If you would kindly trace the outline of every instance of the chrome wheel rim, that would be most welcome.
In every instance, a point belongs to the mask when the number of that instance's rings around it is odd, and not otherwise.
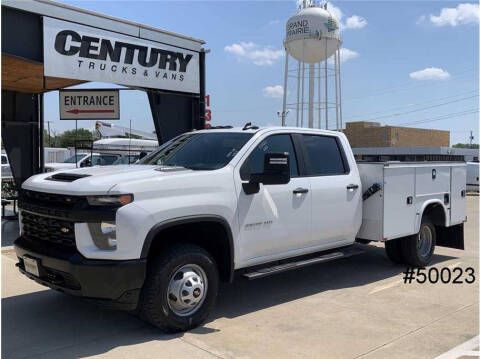
[[[204,302],[207,292],[208,281],[204,270],[199,266],[195,264],[187,264],[177,269],[172,276],[170,280],[167,292],[167,301],[171,310],[177,315],[182,316],[190,315],[196,312]]]
[[[433,240],[433,235],[431,230],[429,226],[422,226],[420,231],[417,237],[417,246],[420,256],[424,258],[428,256],[430,253]]]

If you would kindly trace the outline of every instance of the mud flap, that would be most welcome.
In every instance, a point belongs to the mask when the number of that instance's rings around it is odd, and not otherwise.
[[[464,250],[464,225],[463,223],[449,227],[436,226],[436,232],[437,236],[436,241],[436,246],[439,246]]]

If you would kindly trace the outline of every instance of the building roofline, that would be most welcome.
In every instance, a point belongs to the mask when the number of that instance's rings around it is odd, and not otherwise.
[[[63,4],[48,0],[25,0],[21,1],[15,0],[2,0],[2,7],[4,6],[37,14],[57,18],[63,20],[74,22],[115,32],[159,42],[168,43],[174,46],[183,47],[197,51],[200,51],[201,45],[205,44],[204,40],[191,37],[124,19],[111,16],[69,5]],[[171,40],[183,40],[181,44],[174,45]]]

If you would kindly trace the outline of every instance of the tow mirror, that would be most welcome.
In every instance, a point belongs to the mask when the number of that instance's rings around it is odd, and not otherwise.
[[[265,185],[276,185],[289,183],[290,179],[290,158],[288,153],[266,153],[264,157],[264,171],[261,173],[251,173],[249,182],[243,184],[243,188],[246,194],[251,194],[259,192],[259,184],[262,183]]]

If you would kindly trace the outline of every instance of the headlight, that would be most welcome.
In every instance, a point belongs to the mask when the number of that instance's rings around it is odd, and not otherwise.
[[[91,196],[87,196],[87,200],[90,205],[95,206],[122,206],[132,202],[133,200],[133,194],[122,194],[120,195],[109,195]]]
[[[99,249],[108,250],[114,250],[117,248],[116,231],[116,226],[114,222],[98,222],[96,223],[88,223],[89,230],[94,243]]]

